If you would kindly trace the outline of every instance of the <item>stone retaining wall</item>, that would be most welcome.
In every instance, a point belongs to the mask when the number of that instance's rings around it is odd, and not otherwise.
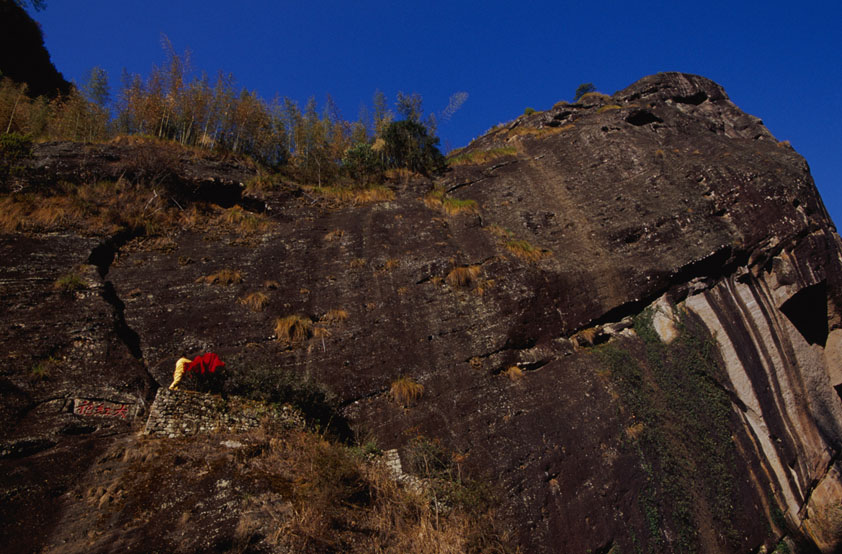
[[[166,388],[160,388],[156,395],[144,430],[144,434],[170,437],[170,438],[221,431],[234,432],[244,431],[258,426],[267,417],[290,428],[304,428],[304,421],[300,413],[288,405],[277,406],[233,396],[222,398],[221,396],[182,390],[173,391]]]

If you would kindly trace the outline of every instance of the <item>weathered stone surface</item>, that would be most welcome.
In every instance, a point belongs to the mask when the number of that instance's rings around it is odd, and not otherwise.
[[[842,443],[842,402],[836,392],[842,291],[842,248],[801,157],[732,104],[719,86],[703,77],[672,73],[647,77],[611,97],[597,95],[526,116],[485,135],[460,152],[464,161],[434,181],[393,182],[394,201],[341,203],[290,183],[265,192],[259,204],[272,223],[257,236],[242,237],[228,230],[184,229],[173,233],[167,250],[110,245],[120,253],[98,269],[114,287],[112,296],[81,292],[76,300],[51,296],[47,284],[61,272],[55,271],[38,287],[30,283],[26,266],[44,273],[56,256],[50,237],[9,237],[2,286],[19,291],[14,306],[32,322],[48,316],[61,328],[99,308],[104,325],[94,359],[69,362],[64,397],[104,398],[75,390],[118,390],[122,379],[98,367],[114,354],[101,346],[120,336],[126,364],[164,388],[177,358],[215,350],[231,368],[272,367],[326,384],[354,429],[373,435],[381,447],[399,452],[418,433],[438,440],[502,493],[501,507],[525,552],[636,551],[750,552],[773,548],[782,535],[810,540],[827,552],[835,548],[839,478],[835,468]],[[621,351],[646,383],[657,381],[658,364],[639,329],[640,313],[657,301],[662,348],[679,349],[686,334],[717,349],[699,383],[716,382],[716,399],[727,402],[732,462],[715,469],[729,484],[716,499],[674,477],[688,466],[705,473],[704,456],[684,448],[707,443],[681,442],[682,425],[704,436],[705,422],[671,420],[669,457],[639,438],[648,425],[605,354]],[[83,158],[72,145],[52,145],[36,153],[33,172],[45,187],[52,171],[71,179]],[[119,177],[136,150],[109,145],[88,151],[98,175]],[[239,192],[247,167],[204,167],[231,195],[209,195],[212,202],[250,206]],[[275,319],[294,314],[307,318],[318,332],[293,345],[275,336]],[[1,408],[18,419],[34,388],[22,382],[30,357],[5,377],[17,387]],[[424,197],[434,185],[446,189],[453,198],[475,201],[478,209],[449,216]],[[175,156],[171,191],[188,202],[200,195],[186,176],[198,162]],[[53,450],[54,433],[20,434],[18,451],[33,459]],[[404,375],[425,386],[422,397],[407,407],[392,400],[390,385]],[[47,353],[53,346],[47,335],[8,326],[3,344],[31,343]],[[653,387],[645,397],[665,413],[685,413],[668,399],[700,400]],[[68,235],[65,249],[83,264],[96,241]],[[224,268],[241,272],[242,281],[222,286],[200,280]],[[64,311],[43,311],[23,294],[33,288]],[[262,311],[254,311],[239,300],[256,291],[268,296]],[[447,278],[455,268],[477,267],[467,283]],[[38,428],[56,429],[58,419],[37,419]],[[676,481],[690,508],[678,504]],[[50,251],[44,264],[26,259]]]
[[[279,407],[270,406],[262,403],[236,397],[223,397],[189,391],[174,391],[162,387],[158,391],[150,409],[144,429],[145,434],[161,436],[172,438],[217,432],[242,432],[257,427],[266,419],[276,425],[292,428],[304,428],[304,420],[294,409],[287,405]]]

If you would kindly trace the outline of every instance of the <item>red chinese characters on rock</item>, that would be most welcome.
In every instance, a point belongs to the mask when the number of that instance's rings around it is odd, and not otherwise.
[[[125,420],[130,416],[130,404],[119,403],[82,399],[75,399],[74,413],[78,415],[102,417],[114,417]]]

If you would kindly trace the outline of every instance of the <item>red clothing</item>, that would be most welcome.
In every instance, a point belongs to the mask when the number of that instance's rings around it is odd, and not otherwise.
[[[220,359],[217,354],[211,352],[195,357],[185,368],[185,372],[194,372],[204,374],[206,370],[212,374],[218,368],[224,367],[226,365]]]

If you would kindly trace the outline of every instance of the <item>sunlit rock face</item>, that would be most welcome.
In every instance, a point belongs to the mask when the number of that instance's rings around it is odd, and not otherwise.
[[[802,157],[773,137],[758,118],[742,113],[717,84],[699,76],[669,73],[649,76],[612,96],[594,94],[496,127],[453,156],[450,170],[434,179],[400,177],[387,183],[394,197],[341,200],[286,180],[262,191],[244,186],[255,173],[250,166],[137,144],[95,146],[40,144],[27,164],[33,186],[50,188],[54,173],[64,181],[84,181],[84,175],[142,180],[160,162],[167,178],[154,193],[174,200],[185,213],[204,199],[229,223],[258,218],[260,225],[246,230],[184,218],[165,236],[82,232],[79,228],[3,236],[0,287],[6,310],[3,413],[15,424],[4,429],[5,492],[1,531],[32,550],[97,526],[97,510],[70,520],[76,489],[95,478],[98,454],[143,427],[156,388],[169,386],[176,359],[216,351],[230,368],[270,367],[314,379],[329,389],[348,428],[406,459],[407,446],[419,435],[435,440],[458,461],[460,470],[487,481],[515,542],[526,552],[771,552],[783,540],[793,550],[833,552],[838,546],[842,489],[838,456],[842,442],[842,281],[842,248]],[[87,419],[71,409],[76,399],[132,404],[133,420]],[[56,497],[33,524],[44,532],[21,539],[20,508],[35,509],[48,492]],[[298,342],[279,340],[277,319],[296,315],[312,327]],[[389,390],[403,376],[424,387],[420,398],[400,403]],[[86,286],[69,294],[55,291],[54,281],[75,270]],[[35,362],[59,358],[48,380],[31,377]],[[124,531],[121,544],[139,547],[145,539],[137,529]],[[82,484],[75,483],[69,470],[44,478],[51,466],[72,468]],[[244,299],[258,292],[266,297],[255,310]]]

